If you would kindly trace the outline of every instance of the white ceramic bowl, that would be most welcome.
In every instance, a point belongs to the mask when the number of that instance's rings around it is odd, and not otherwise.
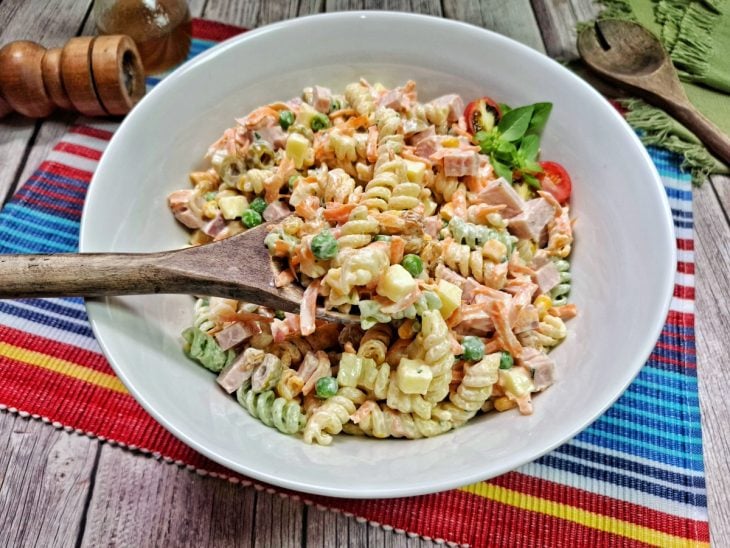
[[[514,412],[486,415],[447,435],[425,441],[373,440],[340,436],[331,447],[307,446],[299,438],[285,436],[251,418],[235,401],[220,390],[211,374],[182,356],[180,331],[191,322],[192,298],[185,296],[146,296],[89,301],[88,308],[94,332],[117,374],[145,409],[178,438],[219,463],[258,480],[301,491],[341,497],[394,497],[434,492],[495,476],[532,460],[571,438],[598,417],[624,390],[648,356],[662,326],[670,302],[675,264],[675,248],[669,207],[656,170],[632,130],[598,93],[556,62],[506,37],[453,21],[397,13],[353,12],[309,17],[272,25],[227,41],[190,62],[163,81],[128,116],[112,140],[93,179],[83,215],[80,247],[83,252],[119,251],[146,252],[182,247],[187,236],[166,208],[166,194],[187,185],[187,172],[200,167],[207,147],[233,120],[256,106],[297,95],[303,87],[317,83],[338,89],[362,76],[392,86],[416,79],[421,100],[457,91],[467,100],[485,95],[516,105],[549,100],[555,105],[543,139],[543,158],[563,162],[575,182],[572,202],[577,238],[573,256],[573,300],[581,312],[569,325],[569,338],[553,353],[560,369],[557,383],[535,399],[535,413],[527,418]]]

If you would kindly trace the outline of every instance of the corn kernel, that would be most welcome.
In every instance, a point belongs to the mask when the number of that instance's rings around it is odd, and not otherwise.
[[[449,136],[447,137],[443,137],[441,141],[441,145],[446,148],[458,148],[460,143],[457,137]]]
[[[516,407],[517,403],[505,396],[494,399],[494,407],[498,412],[503,412]]]
[[[205,203],[202,208],[202,212],[205,217],[212,219],[216,217],[219,211],[218,205],[217,205],[216,201],[212,200]]]
[[[548,296],[543,294],[536,298],[534,304],[537,309],[539,319],[542,320],[546,314],[549,308],[552,307],[552,299]]]
[[[494,262],[498,263],[503,261],[506,257],[507,249],[505,245],[501,242],[493,239],[486,242],[483,247],[483,255],[487,258]]]

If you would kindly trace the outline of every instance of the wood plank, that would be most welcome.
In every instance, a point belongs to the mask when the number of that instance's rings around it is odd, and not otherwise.
[[[532,5],[541,29],[546,51],[549,56],[561,60],[573,60],[578,58],[576,43],[576,27],[579,22],[593,20],[598,13],[600,7],[592,0],[532,0]]]
[[[114,545],[125,546],[252,546],[256,531],[263,537],[269,533],[255,525],[254,509],[257,497],[264,498],[272,496],[217,479],[204,477],[177,466],[165,464],[155,459],[114,446],[103,445],[101,452],[81,545],[90,547]]]
[[[337,548],[341,546],[347,546],[351,548],[364,548],[368,546],[368,534],[373,528],[365,521],[346,516],[342,514],[315,507],[309,507],[307,512],[306,531],[306,548]]]
[[[322,8],[322,0],[282,0],[278,1],[254,0],[242,2],[227,0],[208,0],[203,12],[205,18],[245,27],[250,29],[277,21],[320,12]]]
[[[3,546],[73,546],[81,526],[83,511],[92,475],[99,442],[82,435],[70,434],[37,420],[22,418],[9,412],[0,412],[0,509],[0,536]]]
[[[730,329],[730,250],[727,245],[730,240],[730,226],[712,187],[706,184],[694,191],[696,282],[696,336],[704,453],[711,535],[715,546],[730,546],[730,509],[727,504],[727,494],[730,490],[730,462],[727,457],[730,453],[730,405],[725,387],[730,383],[730,348],[726,342]],[[721,185],[726,187],[730,179],[724,178]]]
[[[711,176],[710,182],[718,198],[726,219],[730,222],[730,176],[721,176]]]
[[[50,0],[46,2],[28,2],[24,0],[5,0],[0,5],[0,43],[4,44],[14,40],[31,39],[47,47],[55,47],[64,44],[67,39],[78,34],[85,16],[90,8],[91,0],[68,2],[64,0]],[[20,178],[32,138],[42,123],[12,113],[2,120],[0,127],[0,203],[4,203],[5,199]]]
[[[530,0],[513,0],[509,2],[503,2],[499,0],[480,0],[479,2],[458,0],[444,0],[443,4],[445,17],[466,22],[492,30],[521,42],[541,52],[545,52],[540,28],[530,5]]]
[[[326,0],[325,9],[328,12],[354,10],[382,10],[401,11],[438,16],[443,16],[441,2],[437,0],[331,0]]]

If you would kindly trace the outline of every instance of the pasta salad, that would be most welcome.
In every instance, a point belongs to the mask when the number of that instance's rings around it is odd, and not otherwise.
[[[300,284],[306,289],[298,316],[226,298],[196,298],[193,325],[183,333],[185,353],[218,376],[216,381],[254,417],[286,434],[300,434],[306,443],[329,444],[336,433],[413,439],[434,436],[460,426],[480,413],[517,408],[521,414],[532,414],[532,396],[554,383],[555,364],[548,353],[566,337],[565,321],[577,313],[574,305],[568,303],[571,281],[569,261],[573,239],[569,205],[572,181],[561,165],[539,160],[539,139],[551,109],[549,102],[512,108],[484,96],[464,106],[460,96],[452,94],[419,103],[414,81],[392,89],[363,80],[346,85],[341,95],[319,85],[304,89],[300,97],[259,107],[240,119],[208,148],[209,170],[190,173],[192,188],[175,191],[167,199],[175,218],[191,230],[190,244],[197,245],[225,238],[268,221],[266,243],[272,258],[282,266],[276,285]],[[327,323],[314,317],[317,305],[360,316],[360,324]]]

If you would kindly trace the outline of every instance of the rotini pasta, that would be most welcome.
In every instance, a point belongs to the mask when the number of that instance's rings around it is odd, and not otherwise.
[[[263,424],[311,443],[328,445],[337,433],[415,439],[439,435],[464,424],[480,413],[518,408],[524,415],[532,412],[531,395],[553,383],[554,363],[546,354],[567,337],[565,321],[577,313],[568,300],[571,285],[570,256],[574,237],[566,194],[555,194],[555,181],[538,191],[542,179],[535,160],[512,172],[515,182],[497,176],[505,171],[474,131],[475,123],[484,130],[483,114],[454,94],[419,103],[414,81],[392,90],[363,80],[347,85],[340,96],[321,86],[306,87],[301,97],[260,107],[239,120],[208,149],[209,168],[189,174],[192,188],[174,192],[167,198],[173,215],[190,231],[193,246],[225,237],[270,220],[265,246],[288,270],[277,284],[300,283],[307,289],[300,316],[228,299],[199,297],[194,303],[192,326],[183,333],[185,354],[218,374],[218,384]],[[360,325],[341,325],[315,321],[315,305],[359,315]]]

